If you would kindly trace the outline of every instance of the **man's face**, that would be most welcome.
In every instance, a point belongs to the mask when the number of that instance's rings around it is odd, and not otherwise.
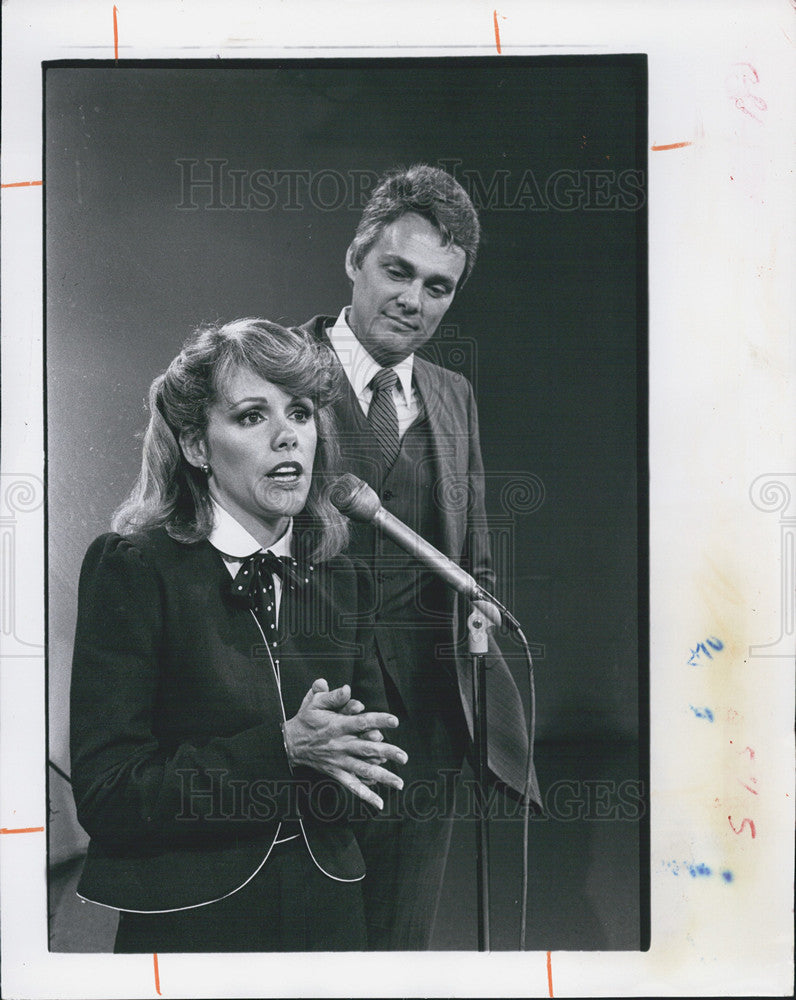
[[[430,339],[450,305],[465,265],[465,251],[455,244],[443,246],[439,231],[425,217],[408,212],[385,228],[358,267],[353,263],[351,247],[346,256],[346,271],[353,284],[352,304],[349,315],[349,324],[359,341],[380,365],[394,365],[418,349]]]

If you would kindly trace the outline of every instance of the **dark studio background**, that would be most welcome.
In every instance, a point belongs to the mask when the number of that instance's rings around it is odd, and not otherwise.
[[[76,901],[73,890],[85,844],[68,793],[68,689],[78,573],[84,552],[131,486],[137,472],[147,387],[198,322],[254,315],[293,324],[320,312],[335,314],[350,300],[343,259],[364,203],[352,189],[355,178],[418,161],[448,165],[478,200],[484,235],[477,265],[430,347],[432,358],[462,370],[476,384],[490,513],[497,534],[502,595],[543,653],[536,658],[537,766],[549,817],[531,822],[530,949],[631,949],[645,946],[648,901],[645,821],[627,803],[646,774],[646,210],[643,205],[646,133],[646,63],[642,56],[331,61],[193,64],[50,64],[45,73],[46,323],[48,527],[48,644],[50,771],[51,949],[108,951],[113,939],[113,912]],[[439,949],[476,947],[474,835],[470,821],[457,821],[434,943]],[[493,947],[515,949],[519,914],[521,829],[519,820],[493,822]],[[347,186],[342,194],[328,175],[314,197],[300,178],[290,204],[287,179],[274,184],[274,206],[256,208],[250,178],[259,171],[335,171]],[[189,159],[196,177],[210,177],[209,159],[228,161],[213,209],[209,189],[180,190]],[[485,205],[495,171],[504,171],[505,196]],[[527,692],[523,663],[515,647],[507,647],[519,684]],[[531,171],[538,188],[517,199],[525,171]],[[576,171],[553,192],[547,182],[561,170]],[[616,177],[637,171],[619,195]],[[587,182],[585,171],[598,171],[610,180]]]

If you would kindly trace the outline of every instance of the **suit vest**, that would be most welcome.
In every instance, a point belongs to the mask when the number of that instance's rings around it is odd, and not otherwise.
[[[409,711],[428,711],[430,706],[459,705],[455,660],[450,631],[450,597],[446,592],[447,585],[370,525],[354,523],[349,553],[362,559],[372,568],[376,584],[376,642],[383,663]],[[377,491],[384,508],[436,547],[442,547],[442,523],[434,492],[438,474],[430,426],[422,409],[403,437],[398,457],[390,470],[385,470],[383,457],[373,432],[349,384],[348,397],[337,409],[346,469],[351,469]],[[411,668],[418,664],[428,664],[426,669]]]

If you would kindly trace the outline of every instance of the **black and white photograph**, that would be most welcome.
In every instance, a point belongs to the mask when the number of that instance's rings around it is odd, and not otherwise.
[[[647,57],[636,55],[52,61],[43,65],[47,618],[48,948],[67,953],[534,951],[642,952],[650,946]]]
[[[0,992],[13,1000],[260,997],[790,996],[793,979],[793,660],[796,637],[793,234],[794,6],[790,0],[664,3],[393,1],[9,0],[3,0],[0,216]]]

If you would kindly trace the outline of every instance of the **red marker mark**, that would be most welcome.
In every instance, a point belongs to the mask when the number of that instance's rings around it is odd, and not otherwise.
[[[40,832],[44,832],[44,826],[39,827],[19,828],[0,828],[0,834],[16,834]]]
[[[549,950],[547,953],[547,969],[548,983],[549,997],[554,997],[553,987],[552,972],[551,952]]]
[[[746,746],[743,751],[740,751],[740,753],[745,753],[748,751],[751,760],[755,760],[755,752],[750,746]]]
[[[654,145],[650,146],[652,151],[661,151],[684,148],[693,145],[693,141],[684,141],[668,144]]]
[[[158,961],[158,956],[156,952],[153,955],[154,970],[155,986],[156,991],[159,996],[163,996],[162,995],[160,987],[159,970]]]
[[[497,10],[495,9],[493,12],[493,19],[497,53],[501,55],[501,49]]]
[[[756,828],[753,820],[748,818],[744,818],[739,828],[736,828],[733,823],[731,816],[728,816],[728,820],[733,831],[737,835],[741,834],[746,826],[748,825],[750,829],[752,839],[755,839],[756,835]]]
[[[42,186],[44,181],[27,181],[25,182],[19,182],[7,183],[0,185],[0,187],[5,188],[9,188],[31,186]]]
[[[755,68],[749,63],[737,63],[734,67],[733,79],[729,83],[730,91],[736,108],[746,115],[761,123],[763,119],[755,112],[767,112],[767,102],[751,89],[759,84],[760,78]],[[749,104],[755,109],[750,110]]]
[[[745,788],[753,794],[756,795],[759,793],[754,789],[740,781],[740,778],[739,781],[742,785]],[[755,781],[754,777],[751,781]]]
[[[118,9],[116,5],[113,6],[113,19],[114,41],[114,57],[117,62],[119,57],[118,52],[118,28],[117,15]]]

